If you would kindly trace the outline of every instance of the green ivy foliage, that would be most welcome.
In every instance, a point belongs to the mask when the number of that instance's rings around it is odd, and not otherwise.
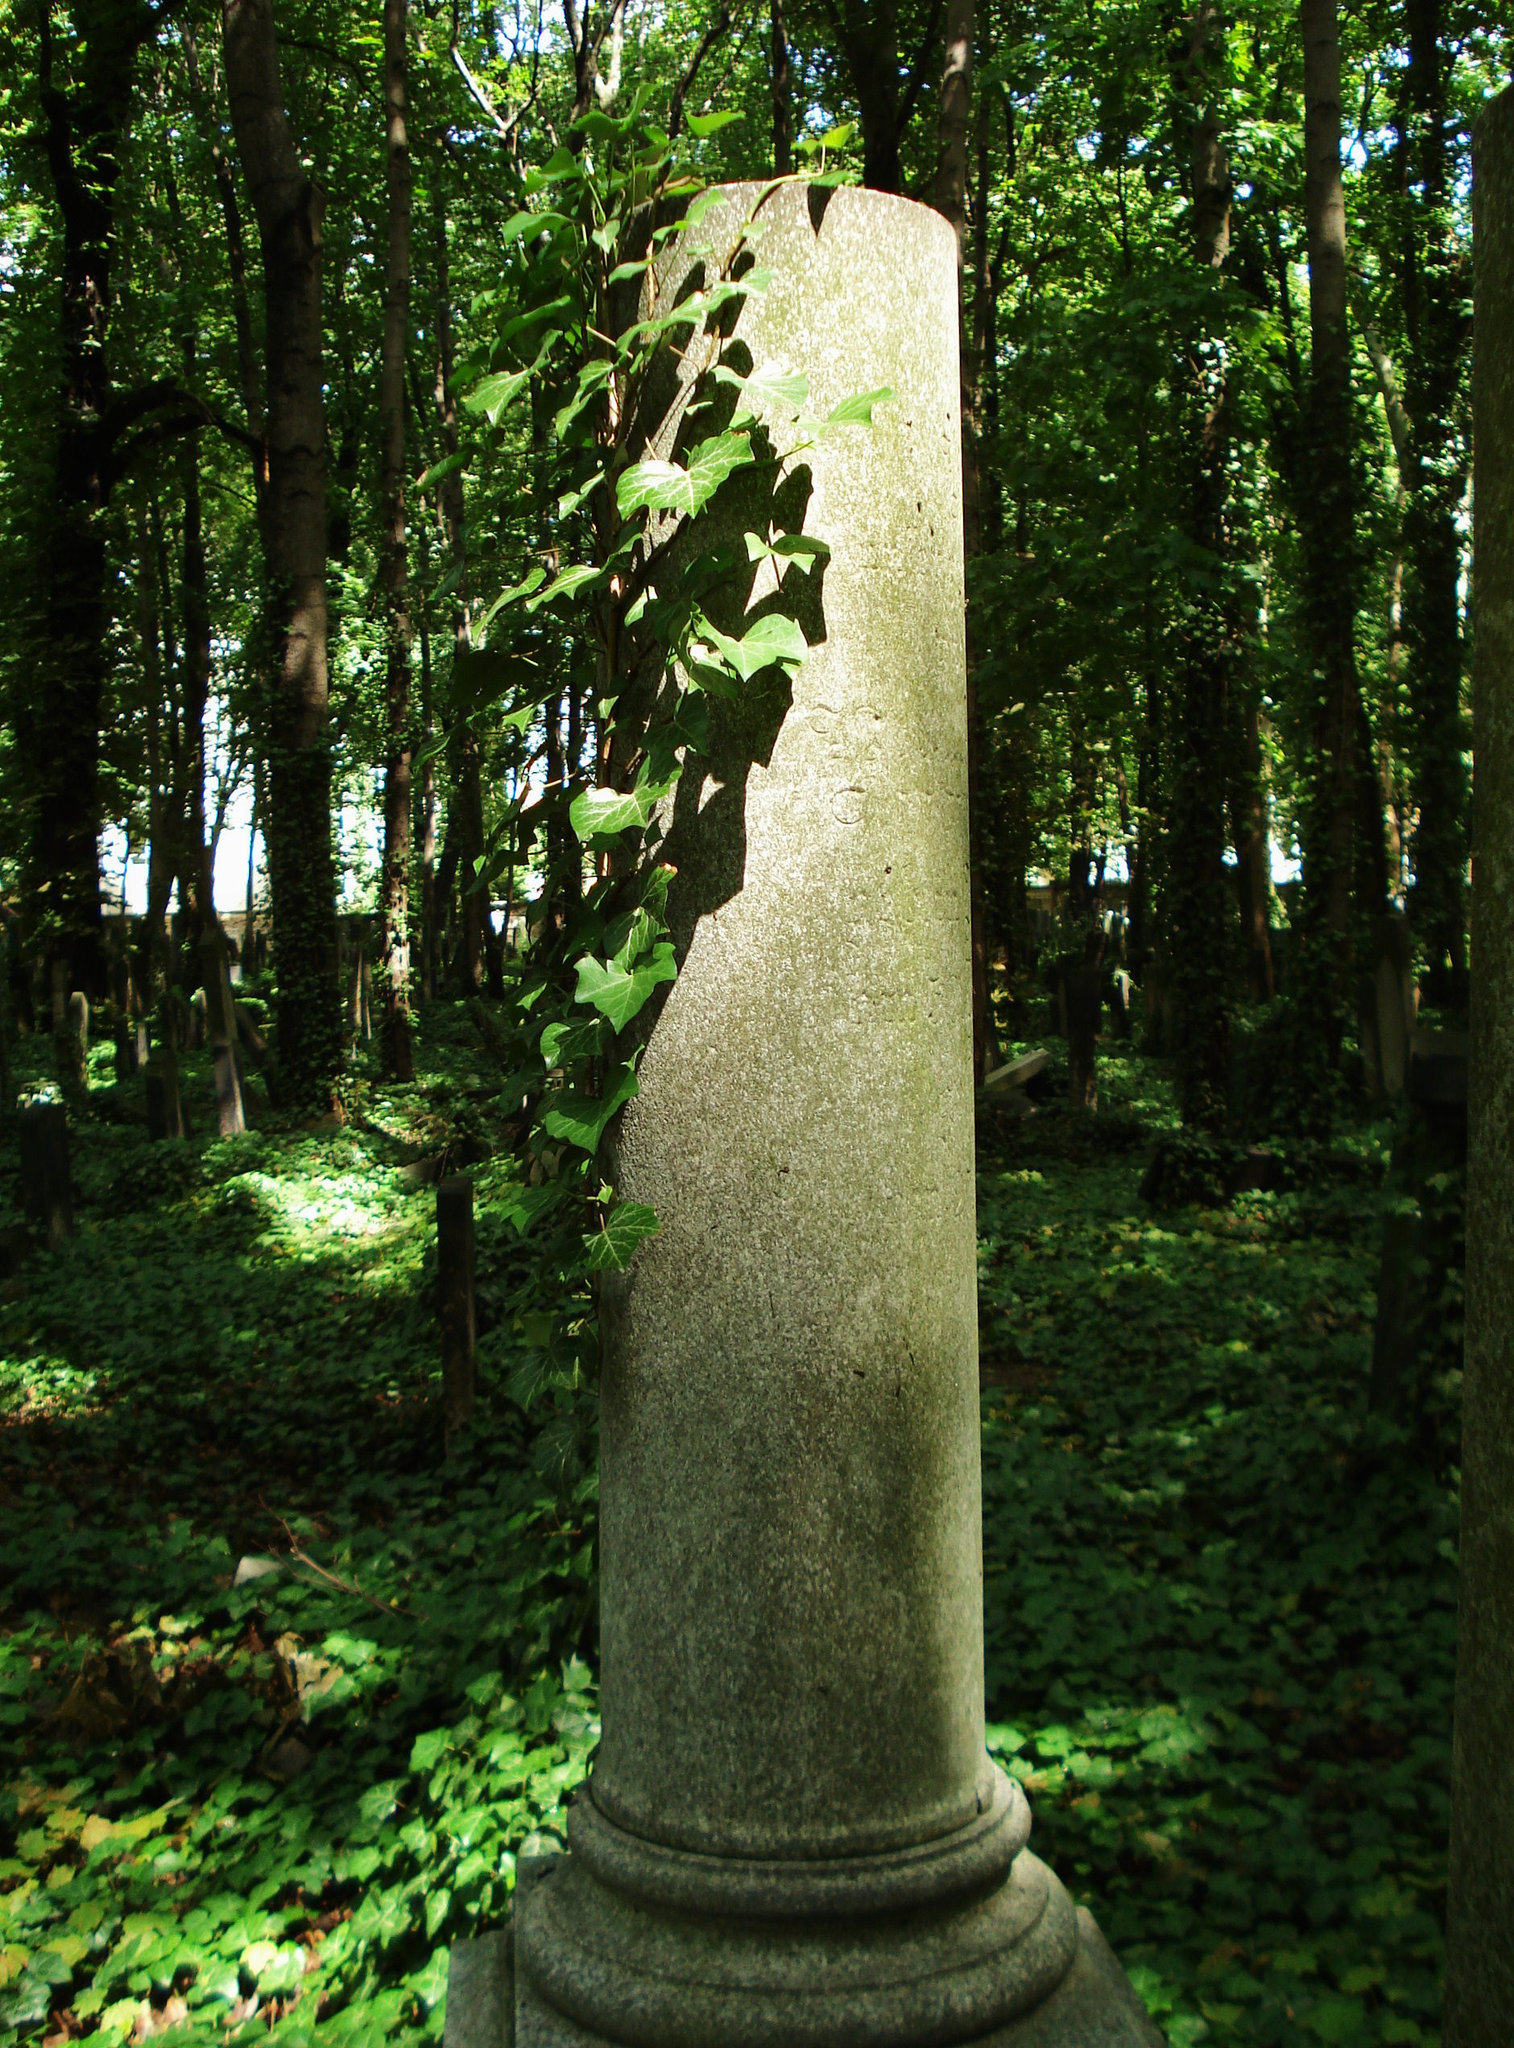
[[[449,1943],[504,1917],[519,1851],[555,1835],[596,1742],[593,1396],[537,1398],[532,1304],[546,1286],[512,1215],[520,1199],[492,1049],[469,1007],[436,1005],[421,1013],[414,1086],[368,1085],[349,1127],[297,1132],[266,1113],[242,1139],[206,1141],[211,1080],[199,1055],[185,1060],[184,1092],[201,1133],[182,1146],[147,1144],[135,1085],[113,1085],[102,1048],[73,1131],[79,1235],[0,1280],[0,2025],[27,2042],[62,2034],[200,2042],[438,2041]],[[1097,1914],[1171,2043],[1279,2048],[1436,2042],[1454,1641],[1455,1492],[1404,1436],[1364,1420],[1386,1127],[1358,1127],[1297,1158],[1288,1191],[1158,1214],[1138,1194],[1153,1143],[1175,1124],[1169,1079],[1155,1061],[1105,1055],[1097,1116],[1058,1110],[984,1132],[979,1181],[986,1643],[990,1746],[1031,1795],[1038,1847]],[[434,1201],[414,1162],[468,1156],[477,1191],[481,1407],[471,1436],[444,1444],[434,1306]],[[0,1231],[19,1222],[13,1148],[0,1149]],[[42,1038],[23,1042],[19,1079],[48,1062]]]
[[[1366,1411],[1386,1131],[1357,1128],[1332,1159],[1302,1141],[1294,1190],[1157,1213],[1138,1194],[1149,1151],[1096,1144],[1105,1103],[1118,1137],[1133,1107],[1155,1134],[1171,1119],[1166,1085],[1151,1062],[1102,1057],[1100,1119],[1064,1119],[1052,1105],[981,1163],[980,1199],[987,1655],[991,1745],[1030,1794],[1039,1849],[1093,1908],[1174,2047],[1235,2042],[1275,2048],[1438,2041],[1455,1634],[1456,1500],[1403,1434],[1368,1423]],[[1064,1122],[1094,1125],[1065,1144]]]

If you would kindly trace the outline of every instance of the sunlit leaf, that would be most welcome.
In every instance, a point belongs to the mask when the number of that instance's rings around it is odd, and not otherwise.
[[[755,460],[746,434],[729,432],[702,441],[691,453],[687,466],[648,458],[629,467],[617,481],[617,506],[623,518],[641,508],[697,514],[731,473]]]
[[[729,110],[708,114],[691,114],[686,117],[686,125],[691,135],[699,139],[703,139],[744,120],[745,116],[740,110]]]
[[[654,1209],[647,1205],[621,1201],[610,1211],[601,1228],[585,1237],[585,1264],[589,1271],[625,1270],[630,1264],[640,1243],[660,1230],[660,1224]]]
[[[614,961],[604,962],[590,956],[579,960],[575,1001],[592,1004],[616,1031],[622,1030],[645,1004],[658,985],[676,979],[677,968],[672,945],[665,942],[655,947],[650,958],[628,969]]]
[[[639,1091],[634,1069],[627,1064],[614,1070],[604,1093],[597,1097],[576,1091],[565,1091],[554,1098],[542,1114],[541,1123],[547,1134],[591,1154],[596,1152],[608,1122],[620,1108]]]
[[[527,370],[496,373],[484,379],[463,401],[467,410],[485,415],[491,425],[496,425],[510,405],[528,385],[531,373]]]

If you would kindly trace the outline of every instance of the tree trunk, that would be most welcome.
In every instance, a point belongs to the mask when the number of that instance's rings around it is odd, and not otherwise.
[[[61,220],[60,374],[52,496],[44,518],[40,570],[41,637],[35,681],[22,706],[16,730],[29,798],[23,884],[33,928],[45,919],[48,957],[64,962],[68,986],[103,996],[107,983],[98,864],[101,817],[99,729],[109,619],[104,528],[106,434],[103,425],[110,395],[107,343],[120,152],[130,118],[135,57],[156,18],[131,0],[80,0],[72,15],[81,84],[70,94],[54,83],[50,9],[38,9],[42,139]]]
[[[928,83],[940,29],[943,0],[934,0],[926,15],[922,39],[908,67],[900,60],[897,0],[828,0],[826,11],[846,65],[861,117],[864,156],[863,181],[869,188],[894,193],[902,191],[901,139],[923,90]]]
[[[431,641],[427,602],[423,593],[417,621],[420,655],[420,735],[424,756],[419,775],[419,823],[411,828],[419,847],[420,887],[420,1000],[430,1003],[435,997],[438,942],[437,861],[437,785],[435,757],[429,750],[434,728],[434,698]],[[422,592],[430,583],[430,558],[425,520],[420,523]]]
[[[254,332],[248,284],[245,239],[235,178],[200,76],[197,43],[192,23],[185,19],[180,26],[194,118],[211,158],[213,176],[224,229],[236,345],[238,382],[248,432],[254,441],[253,464],[254,491],[261,526],[266,506],[268,474],[265,409],[260,365]]]
[[[262,774],[260,762],[255,758],[253,764],[253,788],[249,822],[242,951],[245,973],[256,972],[254,945],[255,915],[256,848],[262,801]]]
[[[465,992],[474,993],[481,985],[484,972],[483,893],[475,887],[474,863],[483,854],[483,808],[478,739],[470,726],[461,728],[451,748],[452,785],[447,836],[455,857],[451,872],[457,874],[461,936],[455,972]],[[443,457],[451,457],[458,449],[456,402],[450,388],[452,369],[452,335],[447,230],[440,184],[434,184],[437,273],[436,329],[438,350],[435,398]],[[454,656],[470,644],[464,597],[465,553],[464,506],[461,478],[455,469],[438,482],[438,496],[454,593],[453,628]]]
[[[277,970],[280,1067],[291,1100],[317,1113],[333,1109],[343,1055],[334,899],[327,682],[325,431],[322,393],[321,196],[303,166],[284,108],[272,0],[223,0],[225,58],[233,125],[261,236],[266,307],[269,469],[267,529],[278,662],[270,716],[266,836]]]
[[[1178,754],[1168,844],[1166,888],[1169,934],[1169,981],[1175,1005],[1181,1106],[1185,1123],[1217,1131],[1224,1123],[1228,1100],[1233,914],[1225,865],[1229,697],[1235,645],[1228,522],[1229,393],[1223,310],[1217,292],[1208,307],[1202,306],[1186,351],[1190,364],[1189,539],[1205,572],[1186,593],[1180,632],[1182,685]],[[1190,20],[1184,87],[1192,118],[1190,163],[1192,255],[1203,273],[1220,272],[1229,252],[1232,185],[1226,140],[1215,110],[1224,88],[1214,73],[1224,63],[1219,9],[1201,0]]]
[[[411,838],[410,638],[405,487],[405,372],[411,288],[411,177],[407,131],[407,0],[384,0],[384,63],[388,221],[381,386],[383,526],[380,578],[386,612],[388,752],[385,765],[384,840],[382,899],[384,982],[384,1057],[390,1075],[401,1082],[413,1078],[410,1014],[409,881]]]
[[[933,202],[953,228],[957,252],[964,561],[969,573],[982,548],[977,418],[977,367],[966,299],[967,215],[967,172],[975,0],[948,0],[938,117],[938,151]],[[968,733],[967,777],[969,801],[973,1047],[975,1078],[980,1085],[989,1068],[993,1034],[988,977],[988,954],[982,880],[981,771],[982,740],[975,679],[978,650],[977,620],[970,591],[966,619],[966,709]],[[987,236],[987,194],[982,188],[976,196],[978,239]]]
[[[791,73],[790,52],[785,26],[782,0],[770,0],[771,58],[771,90],[774,174],[779,177],[791,175],[793,170]]]
[[[1474,144],[1477,351],[1473,374],[1476,488],[1474,673],[1477,834],[1475,865],[1466,1249],[1466,1346],[1460,1496],[1458,1655],[1453,1723],[1452,1800],[1447,1894],[1445,2048],[1503,2048],[1514,2036],[1514,1945],[1510,1939],[1514,1846],[1514,1465],[1514,1148],[1514,1012],[1508,1000],[1514,968],[1514,376],[1514,95],[1507,91],[1481,112]]]
[[[1305,597],[1311,668],[1312,783],[1304,820],[1305,863],[1312,923],[1325,939],[1331,966],[1329,1008],[1337,1020],[1344,1007],[1353,940],[1352,897],[1358,874],[1360,699],[1354,645],[1357,575],[1351,440],[1345,218],[1341,165],[1341,62],[1336,0],[1301,0],[1305,107],[1305,203],[1310,289],[1311,364],[1302,470]],[[1373,913],[1382,906],[1372,902],[1359,907]]]
[[[205,790],[208,765],[205,728],[212,664],[211,625],[200,484],[198,431],[186,433],[180,454],[183,497],[182,569],[184,644],[184,748],[187,777],[186,854],[184,865],[192,878],[188,904],[188,944],[196,949],[204,932],[215,927],[213,847],[206,825]]]
[[[1465,919],[1468,796],[1461,694],[1464,655],[1459,591],[1462,549],[1458,523],[1466,485],[1466,450],[1459,423],[1470,330],[1464,309],[1469,284],[1454,219],[1456,173],[1448,98],[1450,58],[1444,47],[1444,0],[1408,0],[1407,20],[1410,61],[1403,74],[1404,112],[1401,121],[1404,321],[1409,347],[1405,367],[1404,407],[1411,427],[1403,531],[1404,575],[1402,610],[1413,712],[1414,790],[1419,819],[1413,836],[1411,911],[1427,959],[1426,993],[1435,1004],[1464,1010],[1467,998]]]
[[[1231,785],[1230,828],[1236,859],[1242,945],[1246,988],[1252,1001],[1269,1002],[1275,991],[1269,911],[1271,891],[1269,818],[1263,770],[1258,693],[1254,687],[1245,689],[1234,731],[1238,757]]]

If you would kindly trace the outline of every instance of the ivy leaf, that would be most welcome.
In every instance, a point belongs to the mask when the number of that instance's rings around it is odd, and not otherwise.
[[[801,155],[810,156],[827,149],[838,149],[844,147],[850,139],[855,124],[847,123],[833,126],[818,136],[802,137],[796,142],[796,149]]]
[[[581,842],[599,836],[609,836],[633,827],[646,827],[656,807],[678,778],[675,774],[642,783],[627,793],[608,788],[593,788],[581,792],[569,807],[570,822]]]
[[[676,979],[677,969],[672,944],[663,942],[655,946],[650,957],[629,970],[614,961],[605,963],[590,955],[578,961],[575,1001],[592,1004],[618,1032],[641,1010],[658,984]]]
[[[408,1767],[413,1774],[430,1774],[451,1739],[451,1730],[444,1727],[424,1733],[416,1737],[412,1744]]]
[[[593,1057],[600,1051],[600,1035],[602,1028],[598,1021],[588,1022],[569,1020],[550,1023],[543,1029],[539,1043],[541,1058],[549,1069],[558,1067],[576,1058]]]
[[[537,234],[568,225],[567,217],[561,213],[553,211],[534,212],[525,209],[511,216],[499,233],[499,243],[508,245],[524,234]]]
[[[599,1231],[585,1236],[585,1266],[589,1271],[624,1270],[629,1266],[639,1244],[644,1238],[658,1233],[660,1226],[655,1210],[648,1205],[621,1201],[609,1214]]]
[[[543,1214],[556,1205],[562,1194],[562,1186],[559,1182],[549,1181],[534,1187],[507,1188],[498,1199],[499,1211],[521,1236],[526,1235]]]
[[[874,390],[852,394],[838,403],[826,416],[825,425],[856,424],[872,425],[873,408],[893,401],[895,394],[890,387],[881,387]]]
[[[685,123],[691,135],[698,139],[703,139],[745,118],[739,109],[704,115],[687,115]]]
[[[722,664],[746,682],[768,667],[778,664],[791,672],[804,664],[809,648],[802,631],[795,620],[778,612],[760,617],[740,640],[722,633],[707,620],[701,622],[701,632],[708,637]]]
[[[531,374],[528,370],[495,373],[485,379],[463,400],[465,408],[471,412],[485,414],[490,425],[496,425],[509,406],[527,385]]]
[[[539,565],[534,565],[520,582],[505,589],[490,606],[481,623],[481,628],[486,629],[500,610],[529,596],[537,590],[545,580],[546,570]]]
[[[544,589],[528,601],[528,609],[533,611],[561,596],[572,596],[604,576],[605,572],[593,564],[578,564],[565,569]]]
[[[469,458],[464,452],[457,452],[443,458],[424,471],[416,480],[413,488],[417,490],[427,489],[439,481],[465,467]]]
[[[565,519],[581,507],[604,480],[604,471],[601,467],[580,485],[559,497],[557,507],[558,519]]]
[[[650,458],[634,464],[623,473],[617,482],[617,506],[623,518],[641,509],[697,514],[734,470],[754,461],[747,434],[730,432],[704,440],[692,451],[687,467]]]
[[[598,1098],[576,1091],[566,1091],[556,1097],[541,1118],[542,1128],[551,1136],[592,1154],[596,1152],[607,1124],[620,1107],[639,1091],[634,1069],[627,1064],[616,1069],[605,1094]]]
[[[740,394],[740,407],[733,426],[755,417],[758,408],[784,413],[790,418],[797,417],[808,396],[808,379],[801,373],[790,372],[775,364],[761,365],[744,377],[722,365],[714,371],[715,381],[736,386]]]
[[[527,682],[534,663],[507,648],[476,647],[463,643],[456,648],[453,658],[450,687],[451,707],[459,716],[470,716]],[[527,711],[535,711],[534,702]]]
[[[744,536],[749,562],[776,558],[790,563],[801,573],[808,575],[815,562],[828,560],[831,551],[827,543],[817,537],[796,533],[779,534],[769,542],[753,531]]]
[[[612,362],[603,358],[594,358],[580,369],[574,394],[555,416],[554,430],[561,439],[609,381],[613,370]]]

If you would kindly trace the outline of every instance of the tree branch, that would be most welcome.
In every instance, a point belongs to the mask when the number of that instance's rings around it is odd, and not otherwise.
[[[931,59],[940,30],[943,0],[933,0],[933,5],[902,94],[896,124],[896,135],[902,137],[908,127],[921,93],[931,73]]]
[[[718,15],[698,44],[682,77],[675,87],[669,106],[668,131],[670,139],[677,136],[682,124],[685,98],[693,86],[703,61],[716,42],[729,30],[733,13],[728,0],[722,0]]]

